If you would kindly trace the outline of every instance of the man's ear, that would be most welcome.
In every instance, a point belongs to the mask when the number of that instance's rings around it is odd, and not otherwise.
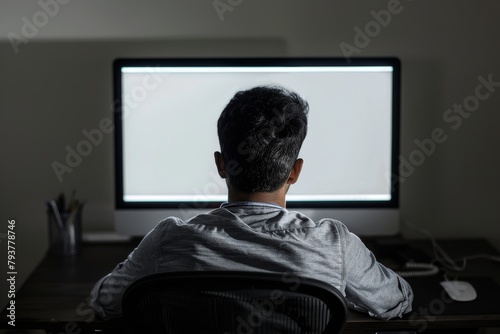
[[[296,183],[300,174],[303,164],[303,159],[300,158],[296,160],[293,166],[288,179],[286,183],[288,184],[292,184]]]
[[[222,155],[220,152],[216,151],[217,152],[214,152],[215,163],[220,177],[225,179],[227,177],[225,169],[225,165],[223,160]]]

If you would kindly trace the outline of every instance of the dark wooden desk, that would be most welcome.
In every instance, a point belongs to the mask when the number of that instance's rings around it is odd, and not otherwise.
[[[120,332],[119,322],[105,322],[96,318],[88,305],[88,296],[95,282],[113,269],[115,265],[124,260],[129,253],[136,245],[138,241],[132,243],[120,244],[85,244],[80,255],[72,257],[56,257],[47,255],[16,295],[16,329],[43,329],[53,333],[81,333],[86,331],[115,329]],[[350,311],[345,333],[375,333],[375,331],[384,331],[426,333],[436,332],[443,333],[448,330],[454,333],[462,331],[473,332],[479,328],[500,327],[500,312],[475,314],[464,311],[459,314],[446,314],[442,309],[447,307],[438,294],[434,299],[420,299],[416,295],[413,312],[402,319],[380,321],[359,313]],[[441,242],[442,246],[450,252],[452,256],[460,256],[486,252],[492,254],[497,253],[495,249],[485,241],[479,240]],[[459,274],[463,277],[490,276],[500,285],[500,264],[489,261],[479,260],[470,263],[466,272]],[[0,316],[0,329],[14,329],[7,322],[5,309]],[[429,243],[424,241],[415,241],[410,244],[418,248],[429,250]],[[419,279],[409,281],[417,292],[420,283]],[[500,296],[495,296],[496,300],[500,300]],[[464,310],[469,307],[464,303]]]

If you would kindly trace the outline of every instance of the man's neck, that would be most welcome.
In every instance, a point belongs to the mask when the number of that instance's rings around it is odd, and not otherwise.
[[[239,202],[243,201],[260,202],[271,203],[285,208],[285,197],[277,192],[271,192],[273,193],[268,192],[254,193],[251,194],[238,192],[230,192],[228,196],[228,202]]]

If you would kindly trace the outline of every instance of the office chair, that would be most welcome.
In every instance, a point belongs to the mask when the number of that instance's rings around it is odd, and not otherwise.
[[[341,333],[347,320],[347,310],[345,298],[338,290],[326,283],[313,279],[293,276],[289,273],[269,273],[226,271],[198,271],[163,273],[145,277],[134,282],[125,292],[122,301],[123,317],[132,333],[191,333],[195,334],[202,333],[218,334],[235,333]]]

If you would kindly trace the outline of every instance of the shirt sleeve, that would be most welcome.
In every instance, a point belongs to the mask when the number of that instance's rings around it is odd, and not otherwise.
[[[386,320],[397,317],[401,317],[412,310],[413,294],[411,287],[404,279],[378,262],[372,252],[368,250],[361,240],[355,235],[349,232],[344,225],[345,239],[344,264],[346,288],[345,286],[346,298],[350,308],[366,313],[375,318]]]
[[[155,228],[147,234],[137,247],[130,253],[125,261],[118,264],[111,273],[100,279],[95,285],[90,296],[90,305],[99,316],[106,320],[119,317],[122,315],[121,299],[128,286],[140,277],[153,274],[157,272],[158,264],[157,243],[161,224],[158,224]]]

